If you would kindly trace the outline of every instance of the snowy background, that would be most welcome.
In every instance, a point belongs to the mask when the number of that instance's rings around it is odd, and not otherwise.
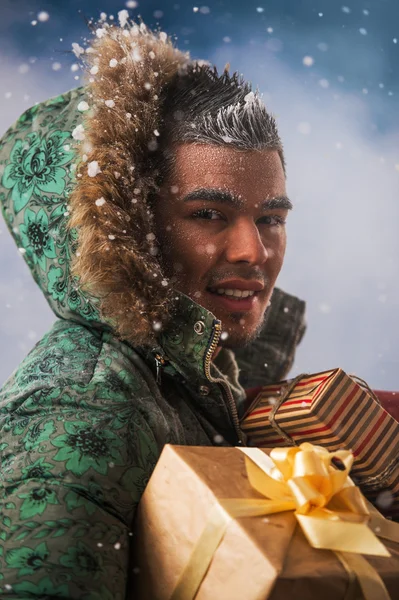
[[[288,192],[295,205],[288,227],[289,244],[285,264],[279,280],[280,287],[308,301],[308,331],[297,355],[294,372],[310,372],[339,366],[366,379],[374,388],[399,390],[399,282],[397,260],[399,245],[398,227],[399,221],[399,2],[395,0],[348,1],[347,5],[335,0],[215,0],[204,5],[193,2],[167,0],[132,2],[77,0],[61,3],[57,0],[0,0],[0,126],[1,134],[28,106],[80,84],[80,76],[70,45],[90,36],[85,22],[92,17],[99,18],[101,10],[116,17],[119,10],[128,9],[132,17],[140,15],[149,26],[160,24],[163,30],[176,35],[179,48],[190,50],[193,57],[208,59],[222,68],[228,62],[261,89],[269,109],[277,116],[286,151],[288,166]],[[1,221],[0,229],[0,385],[55,319]]]

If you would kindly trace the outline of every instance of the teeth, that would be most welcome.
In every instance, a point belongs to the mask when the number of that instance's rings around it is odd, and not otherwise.
[[[237,298],[246,298],[254,295],[255,292],[250,290],[244,290],[230,289],[218,288],[215,290],[211,290],[221,295],[233,296]]]

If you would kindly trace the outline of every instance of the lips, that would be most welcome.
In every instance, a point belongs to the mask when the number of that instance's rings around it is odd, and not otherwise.
[[[236,297],[233,295],[220,294],[207,289],[207,293],[212,297],[212,305],[221,309],[228,312],[247,312],[253,310],[256,305],[259,302],[256,291],[253,295],[244,297]]]

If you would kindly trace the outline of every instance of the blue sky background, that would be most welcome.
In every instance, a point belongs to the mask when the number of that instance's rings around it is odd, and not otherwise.
[[[285,146],[288,165],[288,191],[296,206],[288,226],[289,246],[279,285],[308,301],[308,332],[299,350],[293,373],[326,369],[339,366],[362,377],[374,387],[399,390],[399,284],[397,260],[398,253],[399,193],[399,3],[395,0],[348,1],[324,0],[283,0],[179,2],[142,0],[134,10],[121,2],[0,0],[0,129],[2,133],[28,106],[81,84],[80,71],[74,70],[76,61],[70,46],[92,37],[86,23],[91,18],[97,19],[102,11],[117,18],[118,11],[127,8],[132,17],[142,16],[147,25],[157,26],[176,36],[176,44],[196,58],[207,59],[222,68],[227,61],[263,92],[265,102],[277,118]],[[0,384],[55,320],[4,226],[0,221]],[[37,16],[46,11],[48,20]]]

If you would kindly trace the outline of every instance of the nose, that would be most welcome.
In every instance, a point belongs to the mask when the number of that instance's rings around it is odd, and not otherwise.
[[[225,253],[228,262],[232,263],[243,262],[253,265],[262,265],[267,261],[269,254],[267,249],[262,240],[257,227],[255,223],[246,219],[239,219],[233,227],[229,228],[229,232],[227,237]]]

